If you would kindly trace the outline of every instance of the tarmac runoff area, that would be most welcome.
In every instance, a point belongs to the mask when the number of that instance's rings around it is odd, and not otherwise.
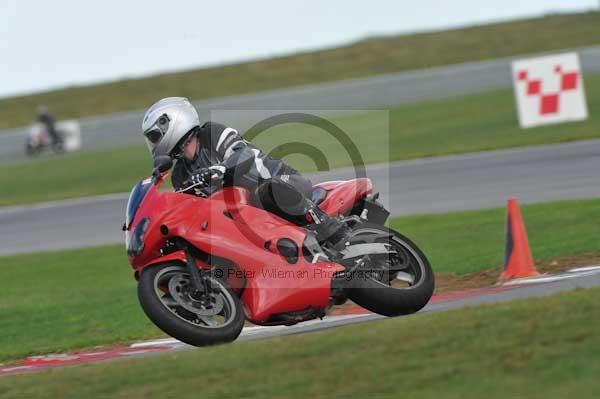
[[[516,196],[522,204],[571,199],[600,198],[598,171],[600,167],[600,139],[577,142],[448,156],[367,166],[367,176],[373,180],[375,190],[381,192],[381,199],[393,215],[429,214],[463,210],[502,207],[508,197]],[[128,194],[123,193],[0,209],[0,256],[41,251],[77,248],[123,242],[122,226]],[[314,182],[355,178],[354,168],[343,168],[310,176]]]
[[[545,296],[578,288],[588,288],[600,285],[600,266],[595,265],[573,269],[563,273],[552,275],[542,275],[538,277],[514,280],[504,284],[486,288],[434,295],[428,305],[420,312],[438,312],[470,306],[503,302],[525,298]],[[140,357],[200,349],[183,343],[172,338],[139,342],[128,346],[121,346],[85,352],[47,355],[30,357],[18,363],[0,368],[0,377],[23,373],[38,372],[46,369]],[[349,312],[352,314],[328,316],[321,320],[313,320],[291,326],[264,327],[260,326],[246,327],[236,342],[242,342],[319,331],[357,323],[375,322],[387,318],[356,307]],[[418,317],[418,314],[409,317]]]

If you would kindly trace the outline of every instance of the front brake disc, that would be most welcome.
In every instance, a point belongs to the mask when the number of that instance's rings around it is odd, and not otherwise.
[[[205,296],[210,302],[209,304],[203,303],[199,300],[193,299],[190,295],[191,284],[188,278],[182,275],[178,275],[171,278],[168,285],[169,292],[178,305],[192,313],[201,316],[213,316],[218,314],[223,310],[224,304],[223,296],[219,294],[211,293]]]

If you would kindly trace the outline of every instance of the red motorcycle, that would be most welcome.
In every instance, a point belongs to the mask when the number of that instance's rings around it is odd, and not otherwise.
[[[314,187],[313,200],[326,213],[344,222],[352,232],[344,249],[340,250],[319,242],[310,228],[302,227],[263,209],[253,206],[251,191],[235,186],[227,186],[204,196],[158,191],[173,163],[168,157],[158,157],[151,178],[139,182],[132,190],[128,202],[124,229],[126,233],[126,249],[138,283],[138,297],[144,312],[164,332],[188,344],[201,346],[233,341],[238,337],[246,320],[259,325],[289,325],[323,316],[334,306],[342,304],[348,299],[373,312],[388,316],[415,313],[426,305],[434,291],[434,276],[428,260],[419,248],[404,236],[383,226],[389,214],[378,202],[369,178],[320,183]]]

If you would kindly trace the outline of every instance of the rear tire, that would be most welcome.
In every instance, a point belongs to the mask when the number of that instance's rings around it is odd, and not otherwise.
[[[352,279],[352,287],[348,295],[350,299],[359,305],[373,312],[387,316],[395,316],[415,313],[424,307],[428,302],[433,294],[435,286],[434,275],[429,262],[421,250],[411,241],[401,234],[383,226],[365,223],[354,228],[352,242],[361,241],[360,236],[372,235],[378,233],[390,233],[391,237],[378,239],[374,242],[383,242],[391,244],[398,252],[402,252],[410,263],[405,270],[413,273],[402,272],[407,276],[413,275],[413,281],[408,287],[398,288],[393,287],[386,281],[381,281],[376,278],[366,276],[362,274]]]
[[[171,279],[178,279],[183,281],[190,278],[187,269],[183,264],[170,262],[155,265],[143,270],[138,281],[138,297],[142,308],[151,321],[164,332],[173,337],[188,344],[196,346],[205,346],[234,341],[240,334],[245,322],[245,317],[241,301],[225,282],[212,276],[207,277],[214,288],[215,296],[221,298],[223,317],[224,321],[222,325],[209,325],[209,317],[198,317],[187,309],[194,310],[191,304],[186,304],[187,308],[180,305],[187,295],[177,293],[178,301],[171,294]],[[199,312],[206,311],[198,307]]]

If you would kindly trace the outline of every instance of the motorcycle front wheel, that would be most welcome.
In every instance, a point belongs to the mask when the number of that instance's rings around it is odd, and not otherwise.
[[[245,317],[240,299],[235,294],[223,281],[207,274],[203,277],[209,290],[201,295],[194,294],[189,273],[186,267],[179,263],[161,263],[144,270],[138,280],[138,297],[142,308],[151,321],[164,332],[181,341],[194,346],[205,346],[234,341],[240,334],[244,324]]]
[[[373,312],[387,316],[405,315],[417,312],[427,304],[433,294],[435,286],[434,276],[430,263],[422,251],[409,239],[395,231],[379,225],[365,223],[353,228],[351,243],[355,244],[373,242],[389,244],[395,254],[388,255],[372,256],[368,263],[354,274],[348,297],[357,304]],[[372,237],[379,237],[373,241]]]

